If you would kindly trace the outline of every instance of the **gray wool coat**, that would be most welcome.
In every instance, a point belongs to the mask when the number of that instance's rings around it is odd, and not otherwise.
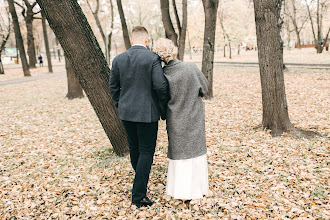
[[[170,97],[171,97],[166,109],[166,122],[168,137],[168,158],[174,160],[191,159],[206,154],[205,119],[205,107],[201,96],[207,93],[208,87],[208,83],[203,74],[194,63],[183,62],[178,60],[171,60],[164,68],[164,72],[169,84]]]

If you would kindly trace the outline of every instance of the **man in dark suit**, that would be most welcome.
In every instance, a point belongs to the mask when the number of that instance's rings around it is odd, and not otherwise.
[[[139,207],[152,205],[153,203],[146,195],[149,176],[155,150],[158,128],[158,121],[160,117],[160,108],[159,103],[166,104],[169,99],[168,84],[163,72],[161,65],[160,57],[146,48],[148,41],[148,32],[143,26],[137,26],[132,31],[131,42],[133,46],[128,50],[116,56],[113,61],[109,82],[110,93],[118,109],[118,116],[122,121],[127,133],[130,152],[131,163],[135,172],[135,177],[132,192],[132,204]]]

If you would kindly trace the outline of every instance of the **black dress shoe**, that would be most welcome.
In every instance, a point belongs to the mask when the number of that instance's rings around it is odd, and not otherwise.
[[[147,197],[144,198],[138,202],[133,202],[131,203],[139,208],[142,207],[150,206],[155,203],[154,202],[154,201],[151,200]]]

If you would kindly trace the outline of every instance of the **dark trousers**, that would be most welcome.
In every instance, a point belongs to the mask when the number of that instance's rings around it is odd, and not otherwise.
[[[131,163],[135,172],[135,177],[133,185],[132,194],[132,202],[137,202],[141,200],[146,197],[147,187],[150,172],[153,161],[153,158],[155,150],[157,137],[158,127],[158,122],[146,123],[136,122],[122,121],[127,133],[129,145]]]

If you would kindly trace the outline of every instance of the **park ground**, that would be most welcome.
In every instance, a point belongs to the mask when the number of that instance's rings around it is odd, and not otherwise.
[[[268,131],[260,129],[262,113],[260,81],[257,67],[242,67],[216,66],[214,74],[214,99],[206,101],[206,127],[210,191],[208,196],[199,200],[193,200],[188,207],[182,201],[173,199],[165,194],[167,161],[166,154],[167,139],[164,121],[160,122],[159,134],[154,162],[149,183],[149,196],[157,201],[152,207],[138,209],[130,204],[130,194],[133,178],[133,172],[128,157],[120,158],[115,155],[105,134],[87,98],[69,100],[65,98],[67,87],[63,63],[55,63],[53,77],[45,67],[33,70],[32,76],[50,76],[23,83],[21,70],[12,65],[4,65],[8,70],[6,75],[0,77],[0,95],[0,219],[111,219],[278,219],[296,219],[330,219],[330,191],[329,187],[330,165],[329,142],[330,132],[330,69],[303,69],[291,68],[285,71],[286,91],[291,121],[297,127],[307,130],[318,132],[319,136],[308,138],[296,138],[286,134],[280,137],[273,138]],[[10,80],[15,83],[3,85]],[[317,63],[323,56],[319,59],[313,58]]]

